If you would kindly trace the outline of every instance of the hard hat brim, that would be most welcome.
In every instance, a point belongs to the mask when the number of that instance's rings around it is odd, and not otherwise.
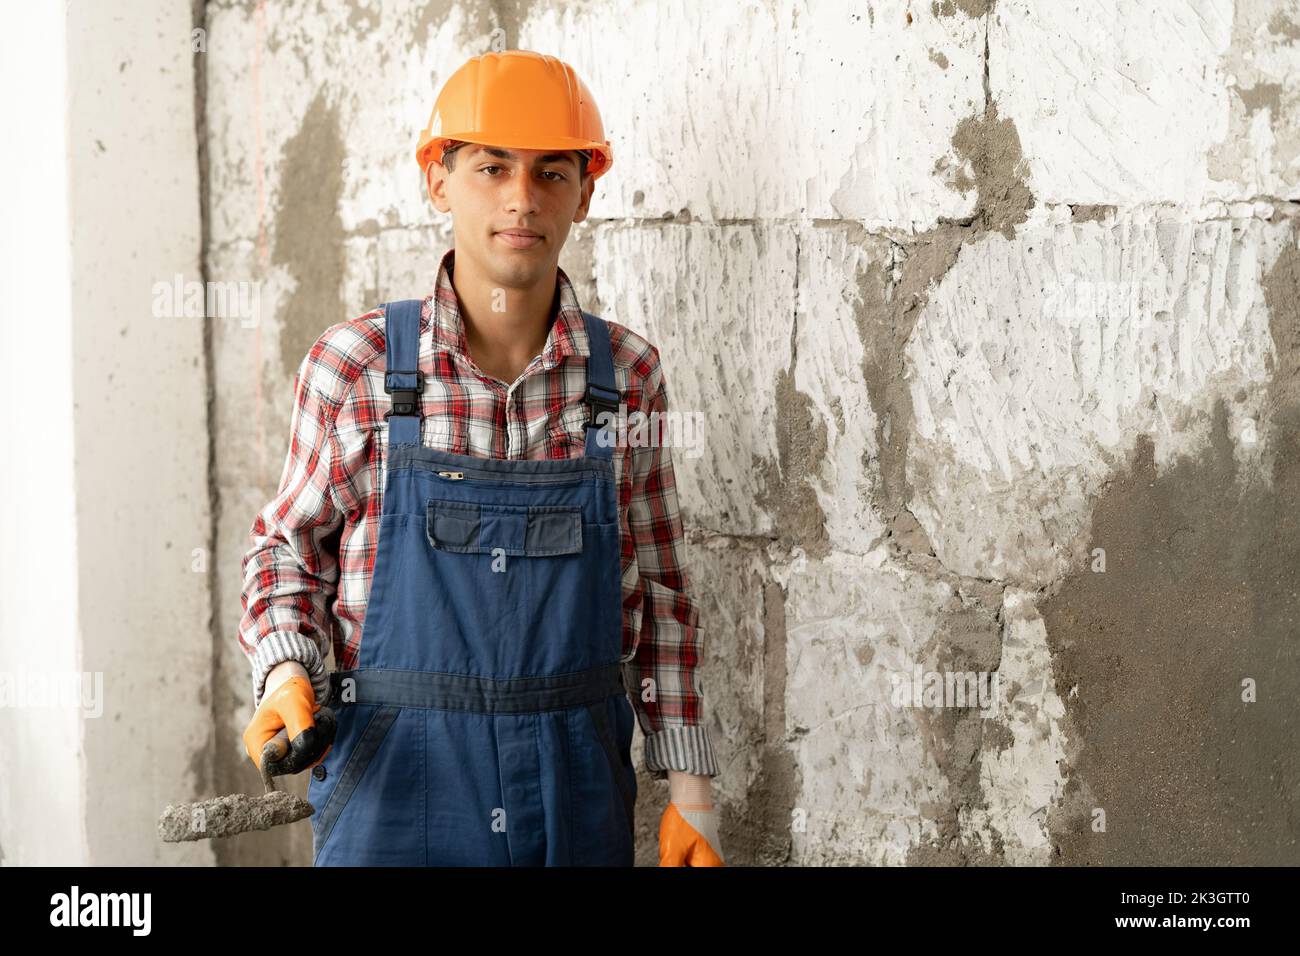
[[[444,142],[457,141],[506,149],[556,150],[586,150],[592,153],[587,172],[594,176],[602,175],[612,164],[612,150],[608,142],[595,142],[584,138],[559,136],[521,138],[506,136],[490,136],[468,132],[458,133],[442,133],[437,139],[426,144],[417,152],[417,158],[424,172],[435,157],[442,161]]]

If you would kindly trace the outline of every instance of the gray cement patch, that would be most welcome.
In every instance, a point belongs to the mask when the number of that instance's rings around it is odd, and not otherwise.
[[[280,360],[283,374],[291,381],[309,349],[325,329],[347,319],[339,289],[346,267],[344,248],[345,231],[338,211],[343,189],[342,176],[345,151],[337,108],[327,103],[324,93],[318,94],[304,116],[299,132],[286,142],[282,158],[280,202],[274,224],[272,262],[288,269],[296,280],[296,288],[288,297],[280,318]]]
[[[1276,422],[1279,449],[1271,485],[1237,473],[1225,402],[1216,404],[1211,443],[1202,456],[1156,474],[1150,439],[1140,437],[1130,469],[1112,482],[1096,509],[1090,548],[1105,548],[1105,572],[1080,569],[1042,607],[1059,695],[1066,703],[1071,745],[1065,803],[1049,819],[1057,861],[1067,865],[1294,865],[1300,862],[1300,827],[1293,808],[1300,781],[1295,738],[1300,726],[1300,640],[1300,524],[1294,506],[1300,495],[1300,409],[1292,403]],[[1257,685],[1257,702],[1243,702],[1243,681]],[[1104,833],[1093,828],[1104,811]]]

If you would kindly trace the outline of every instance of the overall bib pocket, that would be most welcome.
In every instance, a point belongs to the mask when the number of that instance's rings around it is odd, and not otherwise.
[[[514,505],[477,503],[432,499],[426,505],[426,535],[431,546],[440,550],[466,554],[497,553],[514,556],[544,557],[580,553],[583,549],[582,509],[575,505]]]

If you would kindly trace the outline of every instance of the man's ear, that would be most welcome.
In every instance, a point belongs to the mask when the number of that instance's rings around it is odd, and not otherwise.
[[[574,217],[573,222],[577,223],[586,219],[594,190],[595,182],[595,177],[589,173],[584,176],[581,188],[581,197],[580,202]]]
[[[445,184],[446,178],[449,174],[440,163],[432,160],[426,170],[426,191],[434,206],[441,212],[450,212],[450,205],[446,198],[446,191]]]

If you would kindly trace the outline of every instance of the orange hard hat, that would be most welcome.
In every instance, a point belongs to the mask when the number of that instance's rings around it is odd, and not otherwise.
[[[438,95],[427,127],[421,133],[416,155],[423,173],[433,161],[441,162],[446,148],[455,140],[505,148],[575,150],[590,152],[588,171],[597,179],[612,166],[612,148],[605,138],[600,114],[588,88],[569,65],[554,57],[526,50],[491,52],[471,58],[449,77]]]

